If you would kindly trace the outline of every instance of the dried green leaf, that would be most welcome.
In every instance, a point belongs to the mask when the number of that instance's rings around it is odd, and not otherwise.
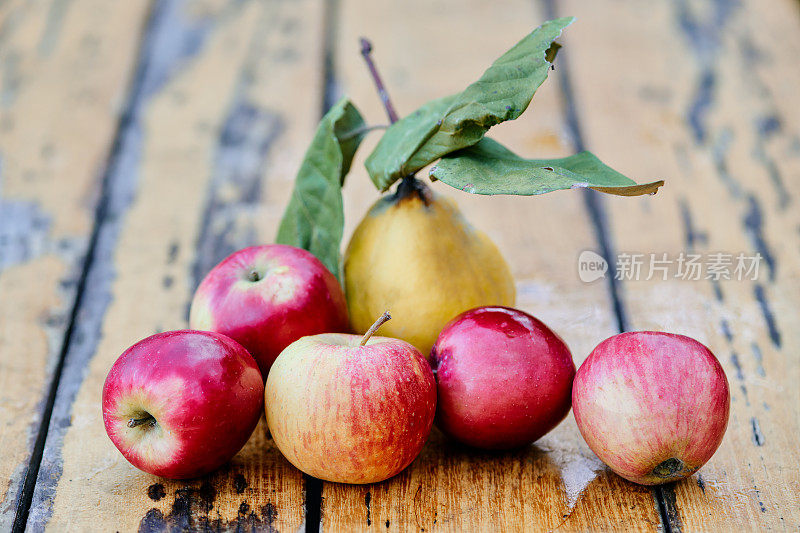
[[[604,193],[625,196],[632,196],[655,193],[665,182],[659,181],[643,184],[639,184],[604,164],[593,154],[585,151],[568,157],[553,159],[523,159],[489,137],[483,139],[475,145],[447,155],[431,169],[430,176],[458,189],[470,193],[486,195],[536,195],[564,189],[591,188]]]
[[[415,154],[436,129],[439,122],[455,99],[455,94],[428,102],[390,127],[385,131],[376,148],[365,161],[365,165],[373,181],[381,190],[385,190],[398,178],[412,173],[413,171],[406,172],[407,164]],[[392,172],[393,178],[384,178],[385,172],[377,167],[383,168],[400,169]]]
[[[395,181],[416,171],[447,154],[477,143],[491,127],[504,121],[516,119],[525,111],[537,89],[546,79],[559,46],[553,42],[561,33],[563,29],[574,21],[574,17],[565,17],[544,23],[520,41],[492,64],[479,79],[459,94],[429,102],[410,115],[393,124],[384,135],[365,163],[371,178],[379,190],[387,190]]]
[[[364,121],[357,109],[345,98],[341,98],[322,119],[304,158],[295,180],[295,185],[291,198],[281,221],[276,239],[278,243],[292,245],[310,251],[333,273],[339,278],[340,248],[344,223],[342,192],[341,188],[357,148],[365,134]]]

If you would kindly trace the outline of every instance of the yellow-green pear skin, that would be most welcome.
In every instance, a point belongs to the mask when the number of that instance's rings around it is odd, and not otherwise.
[[[352,326],[355,332],[363,334],[379,315],[388,310],[393,319],[380,328],[381,335],[402,339],[415,346],[427,357],[439,333],[448,322],[462,312],[479,306],[492,305],[514,306],[516,296],[515,284],[507,264],[493,242],[483,233],[470,225],[453,202],[435,194],[427,187],[417,181],[414,192],[387,196],[374,203],[355,231],[346,250],[344,265],[345,290]]]

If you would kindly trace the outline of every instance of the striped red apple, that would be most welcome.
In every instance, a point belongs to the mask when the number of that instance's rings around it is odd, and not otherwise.
[[[417,457],[430,432],[435,414],[436,392],[433,374],[426,359],[411,345],[398,339],[372,336],[386,314],[365,335],[327,334],[305,337],[288,346],[276,360],[267,379],[265,395],[267,420],[274,442],[286,458],[301,471],[323,480],[357,484],[378,482],[398,474]]]
[[[728,422],[730,399],[728,382],[720,363],[706,346],[687,336],[661,332],[641,331],[618,334],[600,343],[591,353],[576,374],[572,394],[573,412],[582,435],[594,453],[614,471],[624,478],[639,484],[654,485],[676,480],[691,475],[710,459],[721,443]]]

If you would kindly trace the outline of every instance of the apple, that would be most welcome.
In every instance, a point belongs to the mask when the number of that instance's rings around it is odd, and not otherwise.
[[[131,346],[113,364],[103,387],[102,404],[104,425],[110,439],[128,461],[141,470],[165,478],[182,479],[200,476],[216,469],[232,458],[248,440],[260,418],[263,404],[263,381],[256,363],[243,347],[231,339],[213,332],[183,330],[156,334]]]
[[[386,313],[362,337],[348,334],[326,334],[304,337],[287,347],[276,360],[267,379],[265,397],[267,422],[275,444],[291,463],[306,474],[328,481],[358,484],[378,482],[396,475],[417,457],[430,432],[435,414],[436,392],[433,374],[425,358],[412,345],[397,339],[371,336],[388,317]]]
[[[431,363],[435,369],[438,394],[437,424],[444,433],[461,442],[474,447],[489,449],[511,449],[532,443],[547,433],[565,418],[570,408],[571,389],[575,368],[570,351],[561,338],[536,318],[518,309],[496,306],[474,308],[458,315],[440,333],[431,353]]]
[[[256,360],[265,380],[273,362],[285,347],[301,337],[321,333],[349,331],[346,302],[338,281],[324,265],[308,251],[291,246],[274,244],[246,248],[232,254],[211,270],[199,285],[192,302],[190,312],[190,325],[192,329],[215,331],[229,336],[244,346]]]
[[[661,332],[639,331],[615,335],[599,344],[578,370],[573,387],[573,409],[579,430],[594,453],[615,472],[624,478],[643,485],[655,485],[690,476],[709,460],[720,444],[728,422],[730,399],[728,382],[720,363],[706,346],[687,336]]]

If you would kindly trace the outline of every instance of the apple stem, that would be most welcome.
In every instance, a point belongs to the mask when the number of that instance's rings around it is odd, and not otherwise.
[[[130,428],[134,428],[141,425],[148,424],[153,427],[156,423],[155,417],[147,413],[145,417],[139,418],[131,418],[126,425]]]
[[[360,346],[364,346],[375,332],[386,322],[391,319],[390,312],[386,311],[374,322],[366,332],[363,337],[359,345]]]
[[[394,124],[399,119],[380,75],[371,57],[372,47],[372,43],[367,39],[362,37],[360,40],[361,48],[361,53],[369,69],[381,100],[391,123]]]

